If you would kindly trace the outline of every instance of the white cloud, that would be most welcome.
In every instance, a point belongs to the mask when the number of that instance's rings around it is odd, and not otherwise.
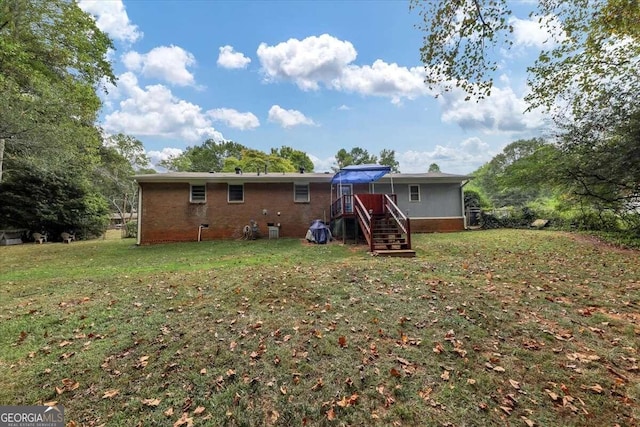
[[[315,125],[315,122],[299,111],[295,110],[287,110],[282,108],[278,105],[273,105],[268,112],[268,120],[278,124],[284,128],[288,128],[300,125]]]
[[[139,72],[146,77],[162,79],[172,84],[183,86],[194,85],[194,77],[192,73],[187,70],[187,67],[195,65],[196,61],[192,54],[177,46],[172,45],[156,47],[144,55],[134,51],[130,51],[123,55],[122,61],[128,70]]]
[[[199,106],[178,98],[173,95],[170,89],[162,85],[150,85],[143,88],[139,88],[137,78],[129,71],[119,77],[119,92],[116,96],[127,97],[120,101],[116,110],[105,116],[104,127],[107,132],[116,133],[121,132],[133,135],[178,138],[190,141],[196,141],[208,138],[223,140],[223,135],[212,126],[211,119],[203,112]]]
[[[493,87],[491,96],[477,102],[473,100],[466,100],[467,94],[458,89],[445,94],[439,98],[442,106],[442,120],[447,123],[455,123],[465,130],[481,130],[488,133],[507,132],[522,132],[532,130],[541,129],[545,123],[545,116],[540,110],[524,113],[528,106],[524,99],[517,96],[510,87],[505,88]]]
[[[474,170],[489,160],[493,155],[490,151],[489,145],[477,137],[473,137],[453,145],[436,145],[432,151],[421,151],[409,150],[405,152],[397,154],[396,159],[399,163],[400,170],[404,173],[423,173],[428,171],[429,166],[433,163],[437,163],[440,167],[441,171],[445,173],[468,173],[469,170]]]
[[[239,69],[246,68],[251,61],[251,59],[247,57],[241,52],[235,52],[232,46],[227,45],[219,48],[219,56],[217,60],[218,66],[229,69]]]
[[[352,109],[348,106],[344,104],[340,106],[337,109],[341,111],[348,111]]]
[[[234,109],[224,108],[215,109],[207,111],[207,114],[215,120],[224,122],[227,126],[241,130],[254,129],[260,126],[259,120],[252,112],[241,113]]]
[[[557,17],[550,15],[541,17],[533,15],[527,19],[520,19],[512,16],[509,21],[513,28],[513,37],[515,46],[530,47],[547,50],[552,48],[566,37],[561,24]]]
[[[425,70],[422,66],[409,68],[378,59],[371,65],[360,66],[351,63],[357,58],[357,52],[350,42],[340,40],[326,33],[318,37],[314,36],[301,40],[292,39],[274,46],[268,46],[263,42],[259,47],[257,53],[267,81],[289,80],[303,90],[319,90],[321,83],[326,88],[369,96],[381,96],[390,98],[397,105],[403,98],[412,99],[430,93],[424,83]]]
[[[116,40],[132,43],[142,38],[143,34],[136,25],[132,24],[121,0],[103,1],[105,0],[80,0],[77,5],[84,11],[94,16],[96,20],[96,24],[98,28],[106,33],[112,38]]]
[[[150,160],[150,162],[156,170],[161,169],[157,165],[162,161],[171,159],[177,157],[183,153],[183,149],[169,147],[165,147],[160,151],[155,151],[153,150],[146,153]]]
[[[345,68],[342,75],[331,82],[332,86],[337,89],[348,92],[355,92],[364,95],[384,96],[391,98],[394,103],[398,103],[403,98],[413,99],[420,96],[428,94],[428,89],[424,82],[424,67],[418,67],[409,68],[399,66],[395,63],[389,64],[381,60],[377,60],[370,66],[350,66]]]
[[[300,40],[292,38],[275,46],[271,46],[261,43],[257,52],[263,71],[268,81],[291,80],[302,90],[318,90],[320,81],[327,84],[333,80],[340,77],[346,66],[356,59],[357,53],[351,42],[340,40],[327,34],[319,36],[313,36]]]
[[[332,167],[336,165],[335,157],[327,157],[322,159],[312,154],[306,153],[314,165],[314,171],[317,173],[330,172],[332,171]]]

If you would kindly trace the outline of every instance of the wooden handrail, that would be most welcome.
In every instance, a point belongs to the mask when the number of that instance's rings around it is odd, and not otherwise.
[[[384,196],[386,201],[385,204],[385,209],[387,213],[389,213],[396,223],[407,237],[407,244],[410,249],[411,247],[411,239],[410,220],[398,207],[390,196],[385,194]]]
[[[371,216],[361,200],[357,195],[353,196],[355,212],[366,239],[370,249],[370,251],[373,251],[373,242],[371,220]]]

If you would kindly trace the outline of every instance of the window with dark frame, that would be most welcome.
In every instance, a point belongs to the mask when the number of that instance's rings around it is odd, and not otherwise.
[[[244,186],[242,185],[235,185],[229,184],[228,187],[228,202],[244,202]]]
[[[193,203],[205,203],[206,201],[206,185],[193,185],[193,183],[190,187],[190,202]]]
[[[309,192],[309,184],[294,184],[294,202],[301,203],[308,202],[310,201]]]
[[[409,185],[409,201],[412,202],[419,202],[420,200],[420,186],[418,185]]]

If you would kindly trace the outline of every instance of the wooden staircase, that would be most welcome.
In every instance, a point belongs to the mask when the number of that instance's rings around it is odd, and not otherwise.
[[[414,257],[416,252],[411,249],[410,221],[398,208],[392,198],[387,195],[356,195],[354,198],[357,220],[373,255],[381,256]]]

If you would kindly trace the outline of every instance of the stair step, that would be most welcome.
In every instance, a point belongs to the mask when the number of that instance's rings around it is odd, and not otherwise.
[[[403,257],[415,257],[416,255],[415,251],[410,249],[406,249],[402,250],[375,250],[371,253],[375,256],[382,256]]]

